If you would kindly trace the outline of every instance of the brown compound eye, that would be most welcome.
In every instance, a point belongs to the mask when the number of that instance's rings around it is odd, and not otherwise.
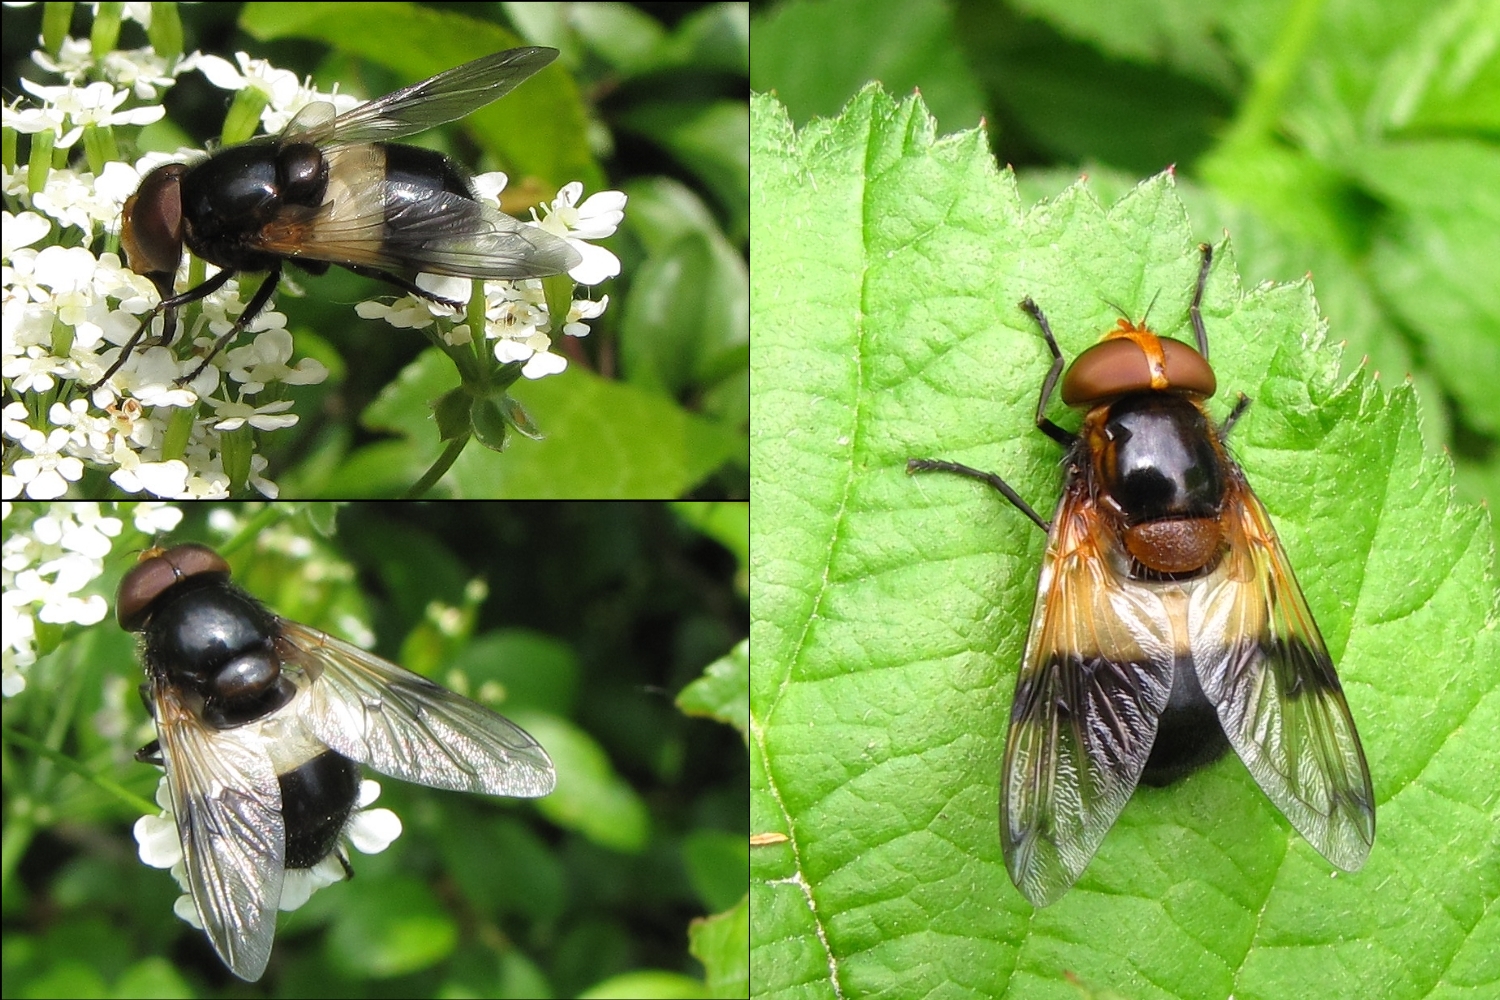
[[[184,227],[182,210],[181,179],[186,169],[185,165],[172,163],[160,166],[147,175],[136,192],[124,205],[121,241],[131,270],[151,279],[161,292],[165,281],[164,298],[171,295],[172,283],[182,256]]]
[[[149,618],[152,604],[171,587],[187,578],[207,574],[218,574],[228,578],[231,569],[222,556],[209,547],[194,542],[167,549],[153,548],[143,552],[140,561],[126,573],[117,592],[117,620],[125,631],[141,631]]]
[[[1128,329],[1092,346],[1077,357],[1067,371],[1062,384],[1062,399],[1070,406],[1091,404],[1131,392],[1160,391],[1192,393],[1205,399],[1216,392],[1216,377],[1208,362],[1194,349],[1176,340],[1160,338],[1148,330]]]

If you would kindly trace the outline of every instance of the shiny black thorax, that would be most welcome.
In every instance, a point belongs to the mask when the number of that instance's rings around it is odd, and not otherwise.
[[[1219,517],[1230,473],[1215,430],[1202,407],[1185,396],[1156,392],[1130,394],[1107,405],[1101,420],[1090,419],[1090,427],[1078,438],[1077,447],[1091,454],[1095,488],[1100,496],[1129,526],[1162,519]]]
[[[215,728],[231,728],[260,718],[289,703],[296,689],[282,674],[274,640],[280,632],[276,617],[250,595],[222,579],[202,575],[178,583],[155,600],[150,621],[144,632],[144,659],[148,672],[188,694],[204,723]]]
[[[286,706],[298,694],[295,685],[283,674],[275,643],[280,631],[277,617],[252,596],[217,575],[198,575],[178,582],[154,601],[144,635],[143,660],[151,676],[178,688],[206,725],[221,730],[252,723]],[[357,801],[361,774],[359,764],[330,749],[278,774],[285,835],[284,865],[288,868],[310,868],[334,851]],[[138,752],[137,759],[161,765],[158,740]],[[141,689],[152,712],[147,684]]]
[[[195,254],[221,267],[255,271],[269,270],[281,257],[252,246],[249,241],[266,225],[276,221],[287,206],[300,206],[312,211],[322,204],[328,186],[329,164],[317,147],[307,143],[251,143],[225,149],[184,171],[181,182],[184,240]]]
[[[1076,467],[1090,469],[1090,487],[1104,506],[1113,511],[1124,527],[1170,519],[1220,517],[1227,488],[1233,474],[1213,424],[1202,406],[1180,394],[1151,392],[1126,395],[1095,412],[1074,445],[1082,454]],[[1189,651],[1179,649],[1168,703],[1159,718],[1157,735],[1140,780],[1155,787],[1168,784],[1222,757],[1229,747],[1215,708],[1203,693]],[[1216,561],[1178,579],[1212,572]]]

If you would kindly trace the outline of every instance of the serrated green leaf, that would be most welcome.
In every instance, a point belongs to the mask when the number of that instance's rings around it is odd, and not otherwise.
[[[707,984],[711,995],[716,998],[748,997],[749,976],[744,945],[749,923],[749,900],[745,898],[730,910],[705,918],[695,919],[689,927],[690,951],[705,967]]]
[[[1288,825],[1233,756],[1167,789],[1139,789],[1076,887],[1050,908],[1034,911],[1011,886],[999,852],[997,788],[1006,722],[1045,539],[1029,521],[976,482],[904,473],[908,457],[944,457],[998,472],[1045,514],[1059,493],[1058,449],[1031,426],[1048,351],[1016,301],[1029,293],[1046,311],[1068,358],[1095,341],[1122,309],[1166,335],[1189,338],[1186,311],[1198,258],[1170,173],[1150,179],[1106,211],[1085,184],[1028,209],[976,131],[938,139],[919,99],[897,103],[870,87],[838,117],[796,132],[772,97],[752,100],[753,505],[752,510],[751,832],[776,834],[752,847],[752,982],[757,996],[1132,997],[1480,997],[1500,987],[1495,900],[1500,897],[1497,601],[1483,511],[1449,506],[1451,465],[1422,451],[1415,395],[1405,386],[1383,392],[1364,371],[1342,377],[1308,282],[1241,288],[1231,243],[1220,244],[1203,307],[1221,392],[1209,405],[1221,420],[1241,390],[1255,399],[1229,444],[1272,516],[1339,669],[1374,775],[1379,814],[1375,849],[1359,874],[1336,874]],[[1055,404],[1052,418],[1074,427],[1078,418]]]
[[[687,714],[709,717],[733,726],[743,734],[747,734],[748,642],[742,642],[728,654],[706,667],[702,676],[688,685],[679,693],[676,702],[680,710]]]
[[[879,79],[893,92],[906,92],[919,85],[936,117],[951,128],[974,124],[984,114],[981,91],[958,45],[952,5],[933,0],[795,0],[774,5],[754,26],[756,41],[751,54],[751,85],[757,90],[774,90],[798,122],[833,113],[864,80]],[[890,29],[899,24],[897,35]]]

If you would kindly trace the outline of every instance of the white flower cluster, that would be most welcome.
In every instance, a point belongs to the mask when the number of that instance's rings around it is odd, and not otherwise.
[[[238,64],[195,53],[170,66],[148,49],[90,58],[87,42],[70,40],[57,60],[34,52],[35,62],[77,80],[102,73],[117,82],[47,87],[21,80],[40,106],[4,109],[4,126],[31,137],[33,156],[0,174],[8,200],[30,210],[3,216],[3,355],[0,366],[10,402],[0,410],[0,435],[6,440],[0,498],[51,499],[95,491],[107,478],[120,492],[178,499],[213,499],[231,496],[236,460],[243,480],[267,498],[279,495],[251,429],[267,434],[298,423],[286,387],[321,383],[330,373],[310,357],[295,362],[285,316],[267,307],[249,325],[244,342],[220,353],[199,376],[183,386],[179,381],[198,367],[202,350],[227,331],[247,306],[234,279],[203,300],[194,320],[167,346],[142,346],[90,395],[82,390],[100,379],[160,297],[149,280],[131,271],[115,250],[122,207],[148,172],[169,159],[187,163],[203,153],[151,154],[132,164],[109,158],[113,127],[146,125],[163,117],[160,103],[120,110],[131,96],[151,101],[181,73],[196,68],[215,84],[235,91],[252,87],[267,98],[261,120],[267,131],[279,130],[300,108],[313,101],[330,101],[341,112],[360,103],[350,97],[317,93],[289,72],[239,54]],[[576,300],[560,323],[549,316],[540,280],[485,282],[485,337],[497,362],[521,362],[526,378],[560,372],[567,363],[552,350],[554,335],[583,336],[609,300]],[[582,184],[569,183],[532,223],[568,241],[584,258],[569,276],[587,286],[619,274],[619,260],[588,241],[611,235],[623,219],[624,194],[604,191],[581,201]],[[432,328],[449,344],[474,338],[475,332],[444,317],[448,310],[410,295],[395,302],[362,303],[356,311],[405,328]],[[505,175],[478,177],[479,196],[497,201]],[[178,273],[177,290],[189,289],[189,259]],[[451,298],[468,300],[470,283],[463,279]],[[195,283],[216,273],[197,261]],[[101,481],[79,483],[93,471]]]
[[[0,548],[0,582],[3,586],[0,659],[3,670],[0,691],[9,698],[26,688],[25,672],[37,659],[38,622],[45,626],[98,624],[110,610],[104,596],[83,593],[103,574],[104,561],[125,524],[121,518],[105,512],[97,502],[61,502],[43,505],[2,503],[0,517],[4,525],[4,541]],[[183,517],[180,509],[156,502],[130,504],[132,525],[146,534],[173,530]]]

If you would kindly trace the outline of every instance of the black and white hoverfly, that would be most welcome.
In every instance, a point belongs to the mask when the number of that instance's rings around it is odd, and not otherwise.
[[[557,49],[526,46],[485,56],[338,115],[331,102],[314,102],[301,109],[280,133],[222,149],[194,164],[166,163],[148,174],[124,207],[121,240],[131,269],[154,283],[161,297],[92,390],[107,381],[130,355],[157,316],[165,314],[160,344],[171,344],[177,308],[211,295],[240,271],[269,273],[242,313],[182,384],[196,378],[215,355],[262,311],[277,286],[284,260],[315,276],[334,265],[388,282],[405,292],[462,310],[463,305],[433,294],[393,271],[485,279],[523,279],[564,273],[581,263],[581,254],[560,237],[522,223],[476,198],[469,173],[449,158],[430,150],[390,142],[465,116],[503,96],[556,58]],[[221,270],[201,284],[177,295],[173,290],[184,246]]]
[[[390,776],[438,788],[522,797],[546,796],[555,786],[554,768],[542,746],[509,720],[416,674],[315,629],[280,617],[231,582],[229,565],[216,551],[197,543],[147,551],[119,584],[116,619],[124,630],[141,633],[141,655],[148,680],[142,687],[159,738],[136,754],[138,759],[163,766],[194,908],[215,950],[236,977],[258,981],[269,960],[286,871],[313,866],[335,854],[360,792],[359,763]]]

